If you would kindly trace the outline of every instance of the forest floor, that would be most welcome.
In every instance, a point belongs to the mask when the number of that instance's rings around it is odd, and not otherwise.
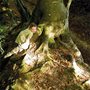
[[[59,48],[61,49],[53,49],[49,52],[53,55],[52,58],[54,60],[51,60],[47,58],[46,63],[45,61],[42,65],[42,63],[39,63],[34,69],[29,71],[25,73],[20,73],[18,72],[20,68],[20,63],[22,62],[21,59],[17,60],[14,59],[9,61],[5,68],[4,69],[0,74],[0,89],[2,90],[4,89],[9,90],[11,88],[14,90],[89,90],[90,88],[88,88],[88,87],[84,85],[84,81],[85,83],[86,79],[77,79],[75,75],[74,69],[72,67],[72,61],[70,61],[71,58],[69,56],[70,52],[66,49],[63,47]],[[85,70],[85,65],[84,68]],[[8,68],[10,69],[7,69]]]

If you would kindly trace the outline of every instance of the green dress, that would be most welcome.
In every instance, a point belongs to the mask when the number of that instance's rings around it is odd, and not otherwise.
[[[20,45],[26,42],[27,38],[31,39],[33,35],[33,32],[30,31],[32,30],[26,29],[22,31],[21,31],[17,37],[15,41],[16,43]]]

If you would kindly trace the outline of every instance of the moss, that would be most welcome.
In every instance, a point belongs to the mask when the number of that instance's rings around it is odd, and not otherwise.
[[[62,20],[66,18],[66,9],[62,1],[63,0],[44,0],[42,1],[41,2],[40,6],[41,12],[42,10],[44,14],[43,21],[47,21],[50,22],[59,20],[64,21]],[[48,7],[47,8],[47,6],[48,6]],[[58,9],[59,9],[59,10],[58,11]],[[56,16],[57,16],[57,17],[56,18]]]
[[[24,80],[20,80],[20,79],[16,81],[14,85],[13,83],[12,89],[17,90],[33,90],[31,84],[30,86],[29,81],[22,79]]]
[[[55,43],[55,40],[53,38],[49,38],[49,43],[51,44]]]
[[[41,73],[42,71],[43,73],[48,71],[50,69],[50,65],[51,67],[53,65],[52,61],[49,61],[45,63],[41,69]]]
[[[62,40],[63,42],[68,43],[70,42],[70,34],[69,33],[65,31],[62,35],[61,33]]]

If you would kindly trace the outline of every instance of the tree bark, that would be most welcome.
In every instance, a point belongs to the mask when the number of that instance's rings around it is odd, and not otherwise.
[[[42,41],[41,48],[40,46],[39,50],[43,48],[43,51],[48,52],[48,49],[49,45],[54,44],[56,43],[55,38],[58,38],[59,42],[61,43],[70,49],[71,47],[71,52],[74,54],[78,52],[80,52],[76,46],[73,42],[70,36],[69,29],[69,21],[68,23],[69,15],[69,10],[72,0],[68,0],[67,4],[65,5],[63,0],[39,0],[37,3],[37,5],[32,15],[32,19],[31,22],[34,22],[39,25],[43,27],[43,30],[42,31],[44,35],[43,34],[44,40],[40,40]],[[82,60],[81,57],[82,57],[81,54],[79,57],[81,58],[78,58]],[[72,56],[78,57],[76,54],[76,56],[74,55]],[[44,47],[44,46],[48,48],[47,49],[45,48]],[[37,51],[38,53],[38,50]]]

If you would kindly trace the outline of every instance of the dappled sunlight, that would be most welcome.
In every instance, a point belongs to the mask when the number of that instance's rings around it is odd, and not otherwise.
[[[56,33],[51,33],[53,32],[49,33],[49,38],[53,38],[55,34]]]
[[[30,45],[29,38],[28,38],[25,43],[21,44],[22,45],[19,45],[9,52],[3,57],[6,58],[12,56],[10,55],[16,54],[23,51],[24,50],[28,49],[29,45]]]
[[[51,33],[53,29],[53,26],[47,26],[46,29],[45,34],[47,35]]]
[[[32,55],[26,54],[25,58],[24,56],[24,61],[27,65],[31,65],[32,66],[38,58],[36,57],[38,56],[33,56],[32,58]]]
[[[81,55],[81,52],[79,50],[75,52],[75,56],[78,57],[82,56]]]
[[[29,38],[28,38],[25,43],[24,43],[20,45],[19,44],[20,52],[24,49],[27,49],[29,47],[30,43]]]
[[[79,67],[78,66],[74,58],[73,61],[73,67],[75,71],[75,75],[78,76],[82,76],[84,74],[84,70],[83,70]]]
[[[85,84],[90,86],[90,78],[89,80],[85,82]]]
[[[38,56],[38,63],[42,62],[43,59],[44,61],[45,54],[43,53],[39,53]]]
[[[78,80],[83,83],[83,82],[86,83],[86,82],[90,84],[90,80],[88,79],[90,79],[90,75],[86,69],[85,70],[85,66],[84,69],[82,66],[78,65],[78,64],[74,58],[73,61],[73,66],[75,74],[75,75],[77,79]],[[88,82],[88,80],[89,80],[89,81]]]

